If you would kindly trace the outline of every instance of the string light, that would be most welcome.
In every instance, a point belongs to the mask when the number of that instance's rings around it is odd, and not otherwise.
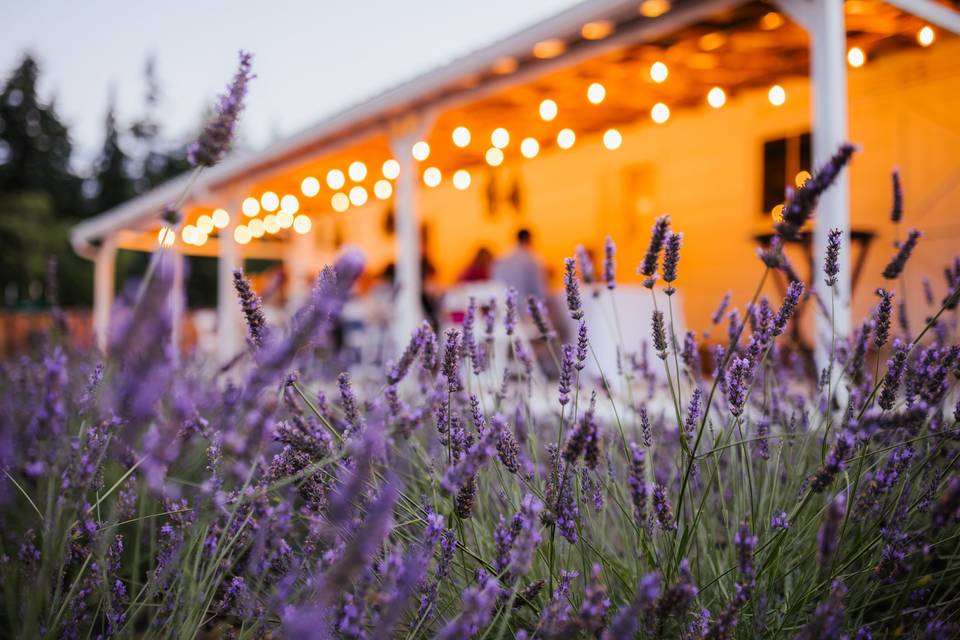
[[[520,149],[522,156],[529,159],[536,157],[538,155],[540,146],[537,140],[531,137],[527,137],[521,142]]]
[[[661,102],[654,105],[651,110],[651,119],[657,124],[663,124],[670,118],[670,108],[665,104]]]
[[[160,246],[166,248],[173,246],[176,238],[176,233],[171,227],[162,227],[159,231],[157,241]]]
[[[558,132],[557,141],[558,146],[562,149],[569,149],[575,144],[576,136],[572,129],[566,128]]]
[[[285,211],[281,210],[276,216],[277,223],[280,229],[287,229],[291,227],[293,223],[294,217],[294,212]]]
[[[866,56],[863,50],[859,47],[854,47],[850,48],[847,54],[847,60],[850,66],[854,68],[859,68],[863,66],[866,60]]]
[[[587,94],[588,101],[593,104],[598,104],[602,103],[606,95],[605,85],[595,82],[588,87]]]
[[[768,92],[768,98],[770,103],[775,106],[782,106],[786,100],[786,94],[784,88],[779,85],[773,85]]]
[[[423,174],[423,180],[426,186],[432,188],[438,186],[442,179],[441,171],[436,167],[428,167]]]
[[[773,30],[779,28],[784,23],[784,19],[779,13],[773,12],[768,12],[761,18],[760,25],[763,30]]]
[[[199,230],[196,238],[194,244],[199,247],[203,246],[207,241],[209,237],[208,233]]]
[[[797,188],[801,188],[812,176],[808,171],[802,170],[796,174],[795,179],[795,184]]]
[[[248,222],[247,226],[253,238],[259,238],[263,236],[265,232],[265,226],[263,220],[256,218]]]
[[[468,189],[471,183],[471,175],[467,170],[461,169],[454,173],[452,181],[455,188],[462,191]]]
[[[710,106],[715,109],[718,109],[724,106],[727,98],[724,90],[719,87],[714,87],[708,92],[707,101]]]
[[[334,210],[341,213],[346,211],[349,207],[350,203],[349,197],[343,192],[336,192],[331,198],[331,205]]]
[[[639,13],[643,16],[649,18],[659,17],[670,10],[671,4],[669,0],[643,0],[639,7]]]
[[[242,202],[241,209],[244,214],[249,217],[255,217],[260,211],[260,203],[256,198],[248,197]]]
[[[773,207],[771,211],[771,217],[775,223],[779,223],[783,221],[783,214],[784,204],[778,204]]]
[[[264,210],[270,212],[275,211],[279,205],[279,198],[275,192],[267,191],[262,194],[260,199],[260,203],[263,209]]]
[[[312,221],[308,216],[300,214],[294,220],[293,225],[294,231],[298,234],[303,235],[309,233],[312,227]]]
[[[603,136],[603,145],[609,150],[617,150],[622,144],[622,136],[618,130],[614,128],[606,130]]]
[[[221,208],[215,210],[212,215],[212,220],[215,227],[219,229],[222,229],[229,225],[230,219],[229,213]]]
[[[386,200],[392,195],[393,189],[392,184],[387,180],[383,179],[376,182],[374,186],[374,193],[377,198],[381,200]]]
[[[399,176],[400,170],[400,166],[398,161],[394,159],[387,159],[382,166],[382,173],[385,178],[390,179],[395,179]]]
[[[331,169],[326,176],[327,185],[332,189],[339,189],[343,187],[345,183],[345,177],[342,171],[338,169]]]
[[[264,218],[264,227],[266,232],[270,234],[274,234],[280,231],[280,226],[276,215],[270,214]]]
[[[355,161],[348,166],[348,174],[351,179],[356,182],[360,182],[366,178],[367,172],[367,167],[362,161]]]
[[[582,37],[587,40],[599,40],[608,36],[614,29],[614,23],[609,20],[599,20],[584,24],[581,30]]]
[[[935,33],[932,27],[927,25],[920,29],[917,35],[917,40],[920,45],[924,47],[928,47],[933,44],[935,37]]]
[[[195,244],[196,240],[198,236],[198,230],[196,226],[192,225],[187,225],[182,228],[181,236],[184,243],[189,244]]]
[[[509,144],[510,136],[508,131],[502,127],[498,127],[491,133],[491,142],[493,146],[502,149],[506,147]]]
[[[368,200],[368,194],[365,188],[361,186],[354,186],[349,193],[349,201],[355,206],[363,206]]]
[[[430,147],[428,143],[424,141],[418,141],[413,146],[411,152],[415,160],[422,161],[426,160],[430,154]]]
[[[247,226],[243,225],[238,225],[234,230],[234,239],[238,244],[245,245],[251,241],[252,237],[250,230]]]
[[[204,214],[199,217],[197,221],[197,228],[204,233],[207,234],[211,233],[214,229],[214,225],[212,217]]]
[[[301,183],[301,191],[304,196],[309,197],[314,197],[319,193],[321,186],[319,180],[313,176],[307,176]]]
[[[650,69],[650,76],[653,81],[657,83],[662,83],[667,79],[669,72],[667,65],[661,61],[653,62],[653,64]]]
[[[485,159],[488,165],[492,167],[500,166],[504,160],[503,150],[493,147],[487,150],[485,154]]]
[[[288,194],[281,197],[280,210],[295,214],[299,209],[299,201],[294,195]]]
[[[469,145],[471,138],[470,130],[463,126],[457,126],[452,133],[452,140],[457,147],[463,148]]]
[[[549,122],[555,119],[558,113],[558,105],[553,99],[544,99],[539,106],[539,114],[542,120]]]
[[[548,59],[556,57],[562,54],[566,49],[566,44],[561,40],[557,38],[552,38],[536,43],[533,48],[533,56],[539,59]]]

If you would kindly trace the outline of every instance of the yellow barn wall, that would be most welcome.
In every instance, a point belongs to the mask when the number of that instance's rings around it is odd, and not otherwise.
[[[762,90],[729,94],[727,105],[718,111],[707,107],[676,110],[664,126],[645,121],[620,127],[624,145],[617,151],[604,150],[598,133],[579,138],[572,150],[562,151],[551,145],[534,160],[523,160],[517,151],[524,132],[513,131],[505,165],[495,170],[502,192],[500,211],[492,217],[485,211],[489,168],[470,167],[474,184],[465,192],[454,191],[446,174],[440,188],[422,188],[420,199],[423,218],[429,227],[427,250],[441,284],[451,284],[480,245],[499,255],[511,247],[516,229],[524,225],[533,231],[535,248],[551,270],[553,287],[559,287],[563,260],[580,243],[594,250],[599,268],[605,234],[612,235],[618,246],[618,280],[639,282],[634,270],[642,258],[654,216],[664,211],[672,215],[674,228],[685,233],[678,285],[682,292],[689,327],[705,330],[718,300],[727,289],[734,291],[734,305],[743,309],[762,272],[752,235],[770,229],[770,215],[761,213],[762,141],[807,130],[810,120],[810,93],[806,77],[781,80],[788,97],[786,105],[773,108]],[[942,267],[960,248],[960,42],[953,39],[869,62],[863,69],[849,69],[850,139],[862,147],[851,168],[851,226],[878,232],[855,293],[854,318],[861,318],[876,302],[872,291],[882,284],[879,274],[893,251],[894,232],[889,223],[890,171],[896,165],[902,171],[906,205],[905,227],[915,225],[927,231],[907,272],[908,300],[920,303],[920,274],[929,274],[943,296]],[[377,269],[393,258],[393,239],[383,231],[383,206],[375,205],[351,210],[340,220],[347,243],[362,246],[371,257],[371,267]],[[623,173],[643,164],[653,168],[651,212],[639,216],[625,198]],[[524,203],[518,215],[506,201],[508,186],[515,176],[520,179]],[[917,327],[930,312],[921,304],[911,304],[911,320]],[[801,255],[792,254],[799,272],[808,273]],[[778,296],[777,288],[769,283],[767,295]]]

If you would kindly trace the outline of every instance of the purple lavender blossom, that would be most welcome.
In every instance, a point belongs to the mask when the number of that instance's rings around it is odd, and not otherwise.
[[[607,591],[600,580],[601,570],[600,564],[595,563],[592,567],[591,578],[585,589],[584,598],[579,611],[576,625],[581,631],[594,636],[602,632],[606,625],[606,615],[611,603],[607,595]]]
[[[657,482],[654,486],[652,500],[655,518],[660,528],[665,531],[675,531],[677,527],[672,510],[667,496],[665,487]]]
[[[520,447],[515,436],[513,431],[507,423],[505,417],[500,414],[496,414],[491,420],[491,427],[496,434],[496,447],[499,460],[510,473],[518,474],[520,470]]]
[[[839,257],[843,232],[839,229],[831,229],[828,236],[828,243],[825,257],[823,270],[826,277],[825,281],[827,285],[832,287],[836,284],[839,271]]]
[[[747,397],[747,391],[752,368],[752,364],[748,359],[739,357],[734,357],[726,374],[725,379],[727,386],[727,395],[730,412],[735,416],[740,416],[743,412]]]
[[[406,375],[420,351],[425,339],[424,329],[422,326],[415,329],[411,335],[411,337],[398,362],[389,367],[387,375],[387,382],[392,385],[398,384]]]
[[[847,592],[846,586],[839,580],[833,580],[830,593],[826,599],[816,607],[808,623],[804,626],[796,637],[796,640],[821,640],[848,637],[844,635],[846,617],[843,599]]]
[[[516,329],[518,316],[517,311],[518,293],[517,289],[511,286],[507,290],[505,298],[505,312],[504,323],[506,334],[511,337]]]
[[[583,318],[583,312],[576,272],[576,262],[574,258],[565,258],[564,284],[566,296],[567,307],[572,319],[579,320]]]
[[[252,54],[241,51],[239,55],[239,63],[237,71],[226,92],[220,96],[215,115],[207,124],[195,143],[190,146],[187,153],[188,161],[195,166],[214,166],[224,157],[233,140],[239,117],[244,107],[244,101],[250,80],[254,77],[251,72]]]
[[[550,323],[549,318],[549,314],[542,301],[534,295],[528,295],[527,300],[527,307],[531,318],[537,328],[541,338],[546,339],[551,339],[557,335]]]
[[[716,325],[720,323],[725,315],[727,307],[729,306],[732,296],[732,291],[727,291],[723,296],[717,308],[711,318],[712,323]]]
[[[881,299],[874,314],[874,346],[878,349],[882,348],[886,343],[889,336],[890,325],[892,310],[892,301],[894,294],[880,287],[876,292]]]
[[[908,238],[899,247],[898,251],[885,268],[882,275],[886,279],[893,280],[899,277],[903,271],[918,241],[921,236],[921,232],[915,229],[911,229],[908,233]]]
[[[634,509],[634,518],[639,527],[645,527],[647,519],[647,500],[648,492],[645,473],[645,451],[632,441],[630,445],[631,458],[628,479],[631,495],[631,499]]]
[[[846,495],[842,493],[828,499],[823,521],[817,535],[817,563],[824,568],[828,567],[838,549],[840,529],[846,510]]]
[[[482,571],[476,585],[464,590],[461,595],[461,607],[458,615],[454,618],[438,633],[437,638],[441,640],[459,640],[473,636],[484,626],[489,622],[495,602],[500,590],[496,580]]]
[[[575,249],[575,253],[582,279],[585,284],[591,284],[595,282],[596,278],[593,260],[589,253],[583,245],[577,245]]]
[[[638,622],[644,614],[652,609],[660,597],[661,585],[661,577],[655,571],[644,575],[641,579],[634,596],[628,605],[620,609],[608,628],[603,632],[602,640],[620,640],[624,638],[631,638],[636,636],[639,626]]]
[[[449,393],[453,394],[463,390],[463,385],[460,376],[461,340],[459,332],[453,328],[446,331],[446,343],[443,358],[443,374],[447,381]]]
[[[242,311],[245,319],[251,344],[257,348],[262,347],[268,331],[266,320],[262,307],[262,301],[253,291],[249,281],[240,270],[235,270],[233,274],[234,286],[241,304]]]
[[[671,295],[676,291],[672,285],[677,278],[677,269],[680,257],[680,249],[682,242],[683,234],[671,232],[668,236],[665,244],[663,264],[663,280],[669,284],[665,290],[666,295]]]
[[[903,196],[901,184],[901,180],[899,170],[895,169],[891,172],[892,192],[892,201],[890,217],[892,222],[896,224],[902,220],[903,212]]]
[[[578,371],[582,371],[585,368],[589,345],[586,323],[581,320],[578,331],[578,337],[576,349],[576,360],[575,367]]]
[[[512,576],[523,576],[531,569],[536,553],[536,549],[541,540],[541,536],[537,528],[540,514],[544,507],[543,503],[532,494],[525,494],[521,502],[521,508],[514,518],[512,545],[509,556],[509,570]]]
[[[942,528],[953,522],[960,520],[960,476],[953,476],[950,480],[937,501],[934,505],[931,511],[931,524],[936,529]]]
[[[607,289],[612,291],[616,285],[616,277],[615,245],[611,237],[607,236],[605,240],[604,269],[604,278]]]
[[[657,268],[661,251],[662,251],[670,226],[670,219],[669,215],[664,215],[657,218],[654,223],[651,234],[651,238],[643,261],[637,272],[646,277],[642,283],[648,288],[652,288],[656,280]]]
[[[575,368],[574,347],[569,344],[562,345],[562,356],[561,367],[559,377],[559,401],[562,406],[567,404],[570,400],[571,386],[573,382],[573,372]]]
[[[782,221],[776,225],[777,232],[784,237],[795,237],[810,217],[822,194],[833,184],[840,172],[849,162],[856,148],[848,143],[844,143],[825,165],[819,168],[812,177],[805,182],[803,186],[795,191],[784,206],[782,214]]]
[[[665,360],[667,356],[667,351],[668,347],[664,322],[664,316],[661,311],[655,310],[652,314],[652,334],[654,347],[660,360]]]
[[[773,322],[771,333],[773,337],[777,337],[783,333],[789,320],[794,313],[804,291],[804,286],[802,282],[794,281],[789,284],[787,294]]]
[[[775,513],[772,517],[771,523],[771,527],[776,530],[787,530],[790,526],[787,513],[784,511],[780,511],[779,513]]]

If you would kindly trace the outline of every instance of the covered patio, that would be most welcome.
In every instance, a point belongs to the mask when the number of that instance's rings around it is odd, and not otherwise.
[[[783,0],[773,3],[738,0],[592,0],[387,91],[261,151],[232,158],[200,174],[179,227],[166,229],[159,214],[185,188],[185,176],[76,227],[71,238],[77,252],[95,262],[95,333],[104,346],[114,294],[116,250],[153,251],[161,241],[174,254],[218,258],[217,354],[223,363],[240,349],[242,333],[231,273],[248,259],[281,260],[286,278],[285,301],[292,308],[304,299],[320,266],[346,246],[362,248],[374,273],[394,262],[399,290],[392,327],[402,341],[421,319],[422,255],[430,259],[438,283],[449,287],[477,248],[506,251],[518,227],[532,229],[538,254],[553,269],[552,284],[559,284],[561,262],[579,243],[599,257],[608,233],[619,245],[618,276],[629,286],[655,216],[671,212],[677,228],[691,232],[684,254],[680,287],[687,324],[702,329],[724,290],[744,298],[751,264],[717,264],[727,245],[734,256],[769,227],[778,210],[763,198],[774,165],[773,188],[797,184],[848,138],[870,152],[852,168],[853,197],[846,172],[821,203],[809,250],[822,256],[829,228],[869,227],[869,218],[884,215],[889,169],[899,161],[918,213],[950,221],[949,211],[960,202],[948,161],[957,157],[948,147],[931,153],[927,141],[904,147],[892,122],[916,135],[916,105],[931,105],[918,119],[936,123],[923,132],[929,141],[960,134],[960,93],[957,88],[960,17],[951,4],[922,0],[871,2],[832,0]],[[842,280],[838,289],[838,330],[849,331],[851,282]],[[889,96],[884,79],[910,76],[911,95]],[[946,255],[947,245],[931,244],[930,260]],[[874,105],[880,94],[890,106],[881,114]],[[647,323],[638,322],[631,336],[643,334]],[[875,150],[872,140],[890,142]]]

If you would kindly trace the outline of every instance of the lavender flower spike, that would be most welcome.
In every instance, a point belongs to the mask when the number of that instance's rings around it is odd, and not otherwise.
[[[682,242],[683,233],[670,233],[666,241],[663,264],[663,280],[669,284],[665,290],[666,295],[671,295],[676,291],[672,284],[677,278],[677,269],[680,257],[679,253]]]
[[[802,282],[796,281],[792,281],[788,288],[787,294],[773,322],[772,334],[775,338],[783,333],[790,318],[793,314],[799,302],[804,290],[804,286]]]
[[[886,344],[889,334],[892,310],[892,301],[894,294],[880,287],[876,293],[882,298],[876,310],[874,321],[874,344],[877,349],[881,348]]]
[[[840,172],[849,162],[856,148],[852,144],[844,143],[838,150],[835,155],[794,193],[784,207],[782,221],[776,225],[777,232],[783,237],[793,237],[797,235],[803,226],[811,216],[821,195],[833,184]]]
[[[832,287],[836,284],[839,271],[839,256],[841,248],[841,242],[843,234],[840,229],[831,229],[828,236],[828,244],[825,257],[823,270],[826,277],[825,281],[827,285]]]
[[[653,226],[650,242],[643,261],[638,271],[641,275],[645,276],[644,285],[648,288],[652,288],[656,278],[656,273],[659,256],[666,240],[670,225],[670,219],[669,215],[664,215],[657,218]]]
[[[837,550],[840,527],[846,511],[846,500],[845,495],[841,493],[832,498],[827,505],[822,524],[817,536],[817,547],[818,551],[817,558],[818,564],[822,567],[827,567]]]
[[[616,269],[615,254],[615,245],[613,239],[608,235],[605,240],[604,263],[604,278],[607,289],[612,290],[616,287],[615,278]]]
[[[575,320],[579,320],[583,318],[583,312],[580,294],[576,274],[576,262],[574,258],[565,258],[565,267],[564,282],[566,294],[567,306],[571,316]]]
[[[910,256],[922,234],[917,229],[911,229],[908,233],[907,239],[899,248],[898,252],[891,260],[885,268],[882,275],[885,279],[892,280],[898,278],[903,271]]]
[[[892,222],[896,224],[902,220],[903,212],[903,195],[899,170],[895,169],[891,172],[892,190],[892,204],[890,217]]]
[[[233,274],[234,286],[240,301],[242,310],[247,326],[250,342],[257,348],[262,347],[268,330],[261,300],[254,292],[249,281],[240,270],[235,270]]]
[[[188,160],[192,165],[210,167],[216,165],[224,156],[228,150],[234,137],[239,116],[243,109],[249,81],[254,77],[251,72],[252,54],[243,51],[239,52],[239,65],[233,80],[224,94],[220,96],[216,109],[216,113],[207,124],[195,143],[190,146],[187,153]]]

